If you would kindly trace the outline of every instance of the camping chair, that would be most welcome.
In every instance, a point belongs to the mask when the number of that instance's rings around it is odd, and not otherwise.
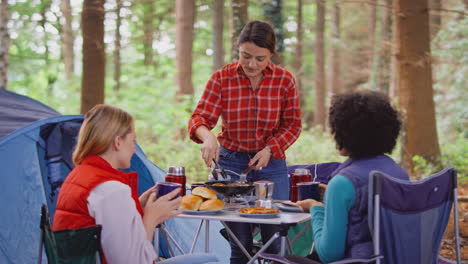
[[[41,230],[41,237],[40,242],[38,263],[42,264],[42,256],[43,246],[44,244],[48,262],[50,264],[89,264],[102,263],[101,258],[102,251],[100,245],[101,224],[85,228],[77,229],[70,229],[53,232],[51,228],[47,206],[43,203],[41,210],[41,222],[40,226]]]
[[[441,241],[449,219],[451,209],[453,208],[457,259],[457,263],[461,263],[458,221],[457,186],[457,177],[456,170],[451,167],[419,181],[411,182],[397,179],[378,171],[372,171],[369,176],[369,223],[371,232],[373,236],[374,254],[373,258],[378,263],[421,264],[432,263],[438,263]],[[274,260],[278,263],[298,263],[283,258],[279,261],[274,259],[279,256],[265,254],[264,259]],[[333,262],[334,264],[343,263],[354,263],[357,259],[346,259],[341,261]]]

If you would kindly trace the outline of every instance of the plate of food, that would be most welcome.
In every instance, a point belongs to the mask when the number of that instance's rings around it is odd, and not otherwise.
[[[181,204],[179,208],[183,211],[183,213],[195,215],[214,215],[220,213],[224,208],[224,202],[216,198],[217,197],[215,192],[205,187],[198,187],[193,189],[191,194],[186,195],[182,197]]]
[[[275,218],[279,216],[280,211],[276,209],[271,208],[259,207],[255,207],[251,208],[240,208],[239,211],[239,215],[243,217],[258,218]]]

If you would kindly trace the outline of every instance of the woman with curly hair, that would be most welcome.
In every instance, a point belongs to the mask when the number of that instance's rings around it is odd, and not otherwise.
[[[385,95],[378,92],[368,91],[360,91],[358,92],[335,95],[332,99],[331,106],[329,110],[329,123],[339,154],[350,157],[335,170],[325,192],[323,203],[310,199],[299,201],[298,205],[306,211],[310,211],[312,218],[312,227],[316,253],[312,257],[326,263],[348,257],[358,258],[373,255],[372,238],[368,225],[368,185],[369,173],[373,170],[378,170],[403,180],[409,180],[408,173],[385,153],[391,153],[395,146],[401,125],[398,113],[391,105]]]

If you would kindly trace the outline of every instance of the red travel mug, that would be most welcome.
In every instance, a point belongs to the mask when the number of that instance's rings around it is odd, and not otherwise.
[[[290,199],[292,202],[296,202],[298,200],[297,183],[306,182],[310,182],[311,180],[311,175],[310,170],[306,169],[295,169],[294,173],[291,176],[291,182]]]
[[[167,171],[167,174],[164,181],[169,182],[177,183],[181,184],[181,191],[179,195],[184,196],[186,192],[186,183],[185,168],[182,166],[170,166]]]

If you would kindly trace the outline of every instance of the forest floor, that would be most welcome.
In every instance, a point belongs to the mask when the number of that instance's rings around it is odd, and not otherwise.
[[[468,183],[458,187],[459,199],[459,220],[458,218],[459,225],[459,229],[461,240],[460,239],[461,247],[461,253],[462,263],[468,263]],[[441,250],[440,254],[444,257],[452,260],[456,260],[455,243],[454,235],[453,214],[452,212],[442,243]]]

